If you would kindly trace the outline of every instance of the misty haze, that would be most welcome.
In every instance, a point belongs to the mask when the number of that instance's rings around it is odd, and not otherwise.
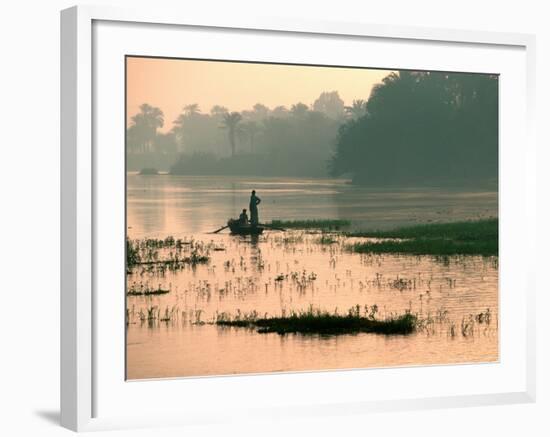
[[[498,357],[498,77],[493,75],[127,57],[126,137],[127,177],[127,375],[128,379],[334,369],[495,361]]]

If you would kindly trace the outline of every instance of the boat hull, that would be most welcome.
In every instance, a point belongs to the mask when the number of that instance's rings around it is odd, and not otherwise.
[[[248,224],[244,225],[235,220],[229,220],[228,225],[232,235],[259,235],[263,233],[264,229],[262,226],[255,226]]]

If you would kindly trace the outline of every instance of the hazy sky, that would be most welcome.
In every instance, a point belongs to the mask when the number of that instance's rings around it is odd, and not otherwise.
[[[323,91],[338,91],[347,106],[355,99],[368,99],[372,86],[391,72],[383,70],[356,69],[222,62],[200,61],[173,59],[127,58],[127,119],[139,111],[140,104],[145,103],[161,108],[165,115],[165,125],[162,131],[167,131],[172,127],[172,123],[182,111],[184,105],[198,103],[203,113],[208,113],[213,105],[222,105],[233,111],[249,110],[257,103],[261,103],[271,108],[281,105],[289,107],[299,101],[311,105]]]

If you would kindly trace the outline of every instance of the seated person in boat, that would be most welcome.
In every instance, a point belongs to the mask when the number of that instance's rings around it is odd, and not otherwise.
[[[248,223],[248,219],[247,210],[245,209],[243,209],[239,217],[239,225],[247,225]]]

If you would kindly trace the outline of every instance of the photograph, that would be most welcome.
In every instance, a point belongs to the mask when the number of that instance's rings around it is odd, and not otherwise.
[[[126,269],[125,306],[126,380],[262,374],[499,362],[499,75],[461,71],[404,70],[388,64],[384,69],[353,65],[307,65],[219,59],[195,59],[126,55],[125,66],[125,144],[110,145],[125,148]]]

